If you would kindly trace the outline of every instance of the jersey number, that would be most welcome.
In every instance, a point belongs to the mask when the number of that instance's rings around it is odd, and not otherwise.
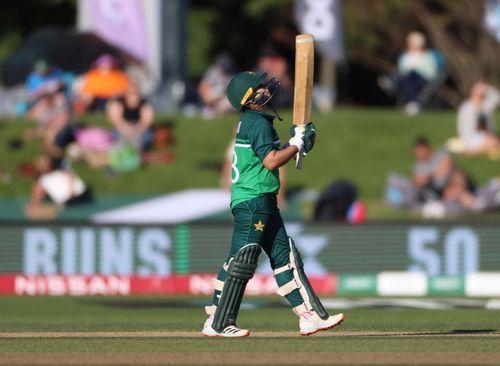
[[[232,159],[232,163],[231,165],[232,169],[231,180],[233,184],[237,182],[239,180],[240,174],[240,173],[236,165],[238,160],[238,159],[237,155],[235,151],[233,151]],[[234,170],[234,175],[233,173]]]

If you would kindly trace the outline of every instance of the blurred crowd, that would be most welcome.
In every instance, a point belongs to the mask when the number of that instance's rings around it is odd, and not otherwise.
[[[462,169],[453,155],[482,156],[495,160],[500,158],[500,139],[496,132],[495,113],[500,103],[500,91],[483,80],[478,80],[471,86],[469,97],[460,104],[456,116],[456,135],[449,138],[441,148],[435,148],[431,145],[427,136],[418,136],[413,145],[413,156],[414,162],[411,178],[394,173],[389,174],[386,184],[385,200],[390,206],[398,208],[409,208],[419,211],[425,218],[442,218],[465,213],[478,213],[500,209],[500,177],[493,171],[490,181],[479,187],[470,173]],[[378,79],[380,87],[388,93],[396,94],[398,104],[402,106],[405,113],[411,116],[418,114],[434,95],[439,87],[446,79],[446,67],[444,58],[439,50],[427,48],[425,35],[414,30],[407,37],[407,46],[399,58],[396,71],[389,75],[383,75]]]
[[[36,60],[25,84],[26,99],[17,109],[36,125],[24,134],[25,139],[39,138],[43,143],[43,153],[35,159],[32,198],[26,214],[32,218],[52,216],[57,209],[43,204],[46,196],[59,205],[91,199],[91,190],[72,168],[72,161],[82,161],[92,167],[103,169],[111,175],[137,169],[141,164],[166,163],[173,159],[168,147],[172,141],[171,131],[168,125],[155,124],[155,108],[143,91],[148,89],[141,77],[125,68],[117,58],[104,53],[96,59],[83,75],[73,75],[43,59]],[[500,140],[496,132],[495,113],[500,103],[500,92],[486,80],[478,80],[470,87],[470,94],[457,109],[456,136],[451,136],[442,148],[433,148],[426,136],[419,136],[413,144],[414,167],[411,178],[391,173],[386,184],[386,200],[392,207],[417,209],[427,217],[445,217],[451,214],[467,212],[482,212],[500,208],[500,179],[493,174],[490,181],[483,186],[477,186],[472,176],[457,165],[454,153],[469,156],[485,156],[491,159],[500,159]],[[413,116],[423,112],[446,79],[446,65],[444,57],[438,49],[430,48],[423,33],[416,31],[410,33],[393,72],[378,78],[380,88],[396,97],[397,104],[408,115]],[[197,86],[197,101],[201,117],[209,120],[233,111],[226,96],[226,89],[232,77],[240,71],[232,56],[226,52],[221,52],[214,59]],[[350,182],[337,181],[325,190],[316,205],[315,220],[346,220],[356,205],[355,217],[366,217],[366,207],[357,198],[357,189]],[[280,81],[280,93],[273,100],[273,108],[291,107],[293,100],[293,82],[290,65],[284,53],[273,47],[263,46],[255,61],[254,71],[276,78]],[[83,124],[79,118],[95,111],[102,111],[106,117],[106,123],[89,123],[88,117]],[[222,186],[227,186],[231,157],[228,152],[222,177]],[[283,190],[280,205],[284,208],[285,202]]]
[[[35,128],[26,130],[23,137],[27,140],[38,138],[43,142],[43,151],[40,156],[36,157],[32,172],[35,177],[33,185],[31,202],[26,210],[27,216],[33,218],[49,218],[56,215],[59,205],[91,199],[91,190],[72,168],[72,162],[81,161],[94,168],[101,168],[112,174],[134,170],[144,163],[165,162],[170,160],[171,154],[160,148],[167,146],[170,139],[166,126],[152,126],[155,119],[155,108],[141,93],[141,82],[125,71],[119,61],[109,54],[103,54],[94,61],[86,73],[76,77],[42,59],[37,60],[26,81],[26,99],[19,108],[29,120],[34,122]],[[85,123],[81,122],[80,117],[96,111],[105,112],[106,124],[89,122],[93,118],[85,118]],[[47,196],[55,205],[43,203]]]
[[[206,119],[211,119],[229,112],[232,110],[226,95],[226,90],[231,78],[240,71],[229,53],[223,52],[217,56],[212,64],[204,74],[198,86],[198,93],[202,103],[202,107],[201,116]],[[270,46],[263,46],[257,57],[254,71],[258,73],[266,73],[269,79],[274,77],[278,79],[280,83],[279,95],[273,98],[273,107],[277,108],[290,107],[293,101],[293,82],[289,63],[285,55],[274,47]]]
[[[88,71],[81,75],[74,75],[43,59],[36,60],[25,84],[25,99],[17,107],[18,112],[34,122],[35,127],[24,131],[24,140],[39,139],[43,142],[43,153],[35,158],[32,169],[23,169],[35,176],[31,201],[26,210],[27,216],[33,218],[49,218],[55,216],[60,206],[91,199],[91,189],[72,167],[74,161],[81,161],[94,168],[103,169],[111,175],[137,169],[141,164],[166,163],[173,159],[168,146],[172,140],[170,127],[155,123],[155,107],[140,90],[144,90],[141,78],[128,71],[118,59],[109,54],[102,54],[89,66]],[[217,55],[212,64],[205,72],[197,87],[198,100],[201,118],[210,119],[232,111],[226,95],[226,89],[230,80],[239,70],[230,54],[224,52]],[[281,83],[281,91],[275,102],[275,108],[292,106],[293,85],[288,62],[284,55],[272,47],[263,47],[255,62],[255,71],[277,77]],[[104,112],[107,123],[97,122],[92,124],[92,112]],[[48,197],[52,203],[46,205]]]

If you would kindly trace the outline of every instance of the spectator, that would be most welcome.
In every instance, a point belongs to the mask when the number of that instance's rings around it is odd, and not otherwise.
[[[107,110],[108,117],[114,129],[114,133],[117,140],[125,140],[129,142],[140,150],[146,148],[151,145],[153,137],[151,129],[155,113],[152,105],[145,99],[141,97],[136,83],[132,81],[128,84],[128,88],[124,96],[112,100],[108,103]]]
[[[443,190],[447,184],[454,167],[454,163],[450,155],[444,150],[434,151],[425,137],[419,137],[415,142],[413,151],[415,160],[412,179],[412,183],[417,192],[417,196],[420,201],[426,201],[436,199],[441,197]]]
[[[426,44],[426,38],[421,32],[413,31],[407,37],[407,48],[398,59],[397,70],[392,75],[380,77],[378,81],[382,89],[390,93],[397,92],[398,96],[401,94],[403,98],[402,100],[405,104],[405,112],[409,115],[414,115],[418,114],[424,101],[429,98],[431,94],[437,87],[440,81],[444,80],[444,59],[439,51],[427,49]]]
[[[85,109],[98,110],[105,109],[106,102],[110,99],[121,96],[127,91],[128,85],[128,79],[126,74],[118,68],[118,63],[116,59],[110,55],[104,54],[95,61],[92,69],[87,72],[84,76],[81,91],[81,98],[84,105]]]
[[[269,78],[277,78],[280,82],[280,92],[273,100],[272,106],[278,108],[291,106],[293,101],[293,84],[288,63],[285,57],[276,50],[276,49],[268,47],[263,49],[258,58],[257,63],[257,69],[259,74],[266,73]]]
[[[227,98],[226,91],[229,82],[236,73],[237,71],[231,56],[225,53],[221,53],[216,58],[213,64],[208,69],[203,76],[198,86],[198,93],[204,105],[202,112],[202,116],[207,119],[215,118],[213,117],[224,114],[232,110],[232,108]]]
[[[88,199],[90,199],[90,193],[81,179],[73,172],[56,166],[50,156],[46,155],[41,155],[36,160],[37,177],[32,186],[32,191],[30,203],[26,208],[26,214],[29,218],[38,219],[43,219],[54,218],[57,214],[57,207],[49,204],[49,205],[43,203],[45,198],[48,197],[58,206]]]
[[[406,97],[405,111],[410,115],[417,114],[420,109],[419,95],[426,85],[438,76],[438,66],[434,54],[426,48],[426,38],[422,33],[414,31],[409,34],[407,38],[407,48],[398,61],[398,70],[400,87],[403,91]]]
[[[44,59],[38,59],[35,64],[32,72],[28,76],[26,82],[26,90],[28,94],[28,98],[29,102],[35,104],[41,93],[42,95],[46,88],[57,83],[62,80],[63,76],[63,71],[60,69],[52,66]]]
[[[480,202],[474,194],[466,174],[460,170],[456,169],[450,174],[448,182],[443,191],[443,201],[448,207],[448,211],[453,211],[474,210],[479,208]]]
[[[36,121],[37,127],[36,134],[43,138],[45,150],[49,153],[52,158],[57,159],[62,158],[63,152],[65,147],[74,140],[75,127],[72,122],[71,108],[68,100],[64,93],[63,87],[61,83],[53,85],[45,86],[43,93],[40,94],[39,100],[35,106],[28,112],[28,117]]]
[[[500,103],[500,94],[498,90],[482,81],[477,81],[471,89],[469,98],[462,103],[458,111],[457,129],[460,140],[463,145],[463,151],[465,154],[474,155],[500,151],[500,142],[495,133],[496,129],[494,117],[495,110]]]
[[[498,179],[493,179],[483,186],[476,188],[469,176],[463,171],[456,167],[448,153],[443,150],[433,151],[428,142],[423,136],[416,140],[414,147],[415,164],[413,176],[411,180],[392,172],[387,180],[385,197],[388,204],[396,208],[412,208],[420,211],[424,218],[440,219],[450,215],[464,213],[476,213],[499,209],[500,205],[500,185]]]

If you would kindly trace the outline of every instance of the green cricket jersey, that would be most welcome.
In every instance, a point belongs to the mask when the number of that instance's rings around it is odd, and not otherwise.
[[[278,149],[280,144],[278,136],[273,125],[274,116],[269,115],[262,112],[248,110],[243,113],[237,129],[235,144],[232,160],[232,172],[231,174],[232,184],[231,207],[234,208],[238,204],[253,198],[260,197],[269,194],[277,194],[280,187],[279,174],[279,169],[275,169],[271,171],[264,166],[262,161],[270,151]]]

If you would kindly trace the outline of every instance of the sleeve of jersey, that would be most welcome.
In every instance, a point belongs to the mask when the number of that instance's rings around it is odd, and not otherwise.
[[[272,125],[268,123],[261,122],[254,124],[250,130],[250,135],[251,145],[253,150],[261,161],[268,155],[270,151],[277,149],[275,141],[275,136],[274,131]]]

